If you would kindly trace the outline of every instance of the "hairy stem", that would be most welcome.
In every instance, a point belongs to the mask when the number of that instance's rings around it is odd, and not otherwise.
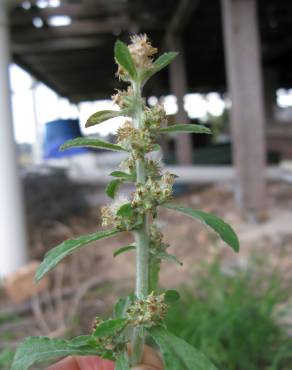
[[[148,216],[146,213],[143,217],[143,222],[140,228],[134,232],[136,247],[136,296],[140,299],[147,297],[149,290],[148,286],[149,280],[149,233]],[[132,351],[131,364],[135,365],[139,363],[141,359],[143,351],[144,341],[143,328],[135,328],[133,332],[132,343]],[[141,129],[143,124],[143,107],[141,97],[141,88],[139,84],[134,85],[134,89],[137,101],[137,107],[134,119],[134,124],[137,129]],[[136,169],[137,183],[144,184],[147,176],[145,168],[145,161],[143,157],[136,160]]]

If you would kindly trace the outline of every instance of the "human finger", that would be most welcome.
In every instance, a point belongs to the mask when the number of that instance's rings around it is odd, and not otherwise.
[[[64,359],[53,365],[49,366],[46,370],[80,370],[80,369],[74,357],[68,357]]]
[[[104,360],[98,357],[94,356],[87,356],[85,357],[79,356],[74,358],[76,358],[77,365],[78,364],[79,365],[78,369],[83,370],[114,370],[115,366],[113,362],[106,360]]]

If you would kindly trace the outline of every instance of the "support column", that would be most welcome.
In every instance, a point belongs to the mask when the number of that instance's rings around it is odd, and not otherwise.
[[[27,249],[25,227],[23,208],[19,175],[17,165],[17,159],[13,135],[13,130],[11,108],[11,100],[9,78],[9,64],[10,60],[9,45],[9,37],[8,16],[6,7],[3,1],[0,1],[0,125],[1,129],[0,140],[0,173],[1,177],[0,186],[0,278],[3,278],[24,264],[27,260]]]
[[[251,215],[257,217],[266,207],[266,183],[265,178],[266,156],[264,127],[265,123],[265,115],[263,99],[259,36],[256,6],[256,0],[221,0],[222,6],[224,43],[225,49],[226,71],[232,103],[231,114],[231,126],[233,142],[233,158],[237,174],[237,189],[241,206]]]
[[[168,48],[171,50],[177,51],[180,53],[169,66],[170,89],[172,93],[176,96],[177,100],[178,111],[176,117],[177,122],[182,124],[189,123],[189,119],[187,113],[184,108],[184,95],[188,92],[187,81],[186,66],[184,54],[184,49],[181,37],[176,35],[172,33],[168,35],[167,40]],[[187,165],[192,163],[192,148],[191,135],[187,134],[179,134],[176,138],[176,153],[177,159],[179,164]]]

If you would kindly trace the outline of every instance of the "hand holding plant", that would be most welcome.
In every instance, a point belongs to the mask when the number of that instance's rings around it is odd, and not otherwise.
[[[106,321],[96,318],[96,324],[92,333],[67,340],[32,337],[26,339],[18,348],[11,370],[25,370],[35,363],[69,355],[84,356],[92,355],[115,361],[117,370],[127,370],[141,363],[146,338],[150,338],[157,346],[162,357],[165,370],[215,370],[214,365],[201,353],[179,338],[168,332],[164,322],[168,306],[180,296],[175,290],[164,291],[159,289],[158,282],[161,260],[167,260],[182,264],[168,250],[170,246],[165,243],[157,222],[158,212],[160,207],[180,212],[207,225],[235,250],[239,251],[239,243],[236,235],[230,226],[214,215],[172,203],[172,188],[176,175],[162,171],[159,162],[152,159],[151,152],[158,150],[157,137],[169,133],[199,133],[210,134],[210,130],[204,126],[188,124],[176,124],[168,127],[167,117],[163,107],[159,103],[151,108],[147,107],[142,96],[142,88],[151,77],[165,67],[176,57],[177,53],[173,52],[166,53],[153,60],[157,50],[149,42],[146,35],[132,37],[132,43],[128,46],[117,40],[115,47],[115,59],[118,65],[117,76],[129,85],[126,91],[118,91],[112,98],[121,110],[115,111],[103,111],[93,114],[87,121],[87,127],[99,124],[113,117],[125,116],[125,124],[117,130],[117,144],[90,138],[79,138],[69,141],[62,145],[61,150],[81,146],[106,149],[128,153],[127,159],[122,162],[119,169],[111,173],[113,179],[106,188],[107,195],[114,200],[114,204],[101,208],[102,224],[107,229],[65,241],[47,253],[36,275],[37,282],[65,257],[75,251],[93,242],[126,232],[133,233],[133,243],[117,250],[113,256],[132,251],[136,252],[136,288],[135,293],[127,297],[119,299],[114,308],[112,318]],[[136,189],[128,200],[117,196],[120,187],[124,183],[134,183]],[[132,349],[130,356],[127,350],[130,343]]]

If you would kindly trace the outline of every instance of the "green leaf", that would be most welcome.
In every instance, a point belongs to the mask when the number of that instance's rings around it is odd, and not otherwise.
[[[161,133],[188,133],[207,134],[212,134],[212,131],[208,128],[202,125],[190,124],[175,124],[177,125],[173,125],[163,128],[162,128],[158,131]]]
[[[43,278],[43,276],[51,270],[64,258],[76,250],[95,241],[107,238],[117,234],[121,231],[113,229],[115,230],[110,230],[97,232],[92,234],[86,235],[81,236],[75,239],[66,240],[54,248],[47,252],[42,263],[40,265],[37,271],[35,276],[35,280],[38,281]]]
[[[71,341],[58,339],[51,339],[44,337],[28,337],[21,343],[16,352],[11,369],[12,370],[26,370],[34,364],[51,360],[70,355],[97,355],[98,353],[97,348],[92,345],[92,336],[82,336],[78,344],[79,338],[75,338]]]
[[[124,204],[118,209],[117,214],[118,216],[127,217],[131,217],[132,213],[133,213],[133,209],[131,203],[126,203]]]
[[[183,340],[175,336],[162,327],[153,327],[148,330],[151,336],[157,344],[163,357],[163,359],[165,370],[217,370],[215,366],[210,362],[204,354],[197,350],[193,347]]]
[[[137,72],[131,55],[127,45],[119,40],[117,40],[115,44],[114,52],[116,61],[127,71],[132,79],[135,79],[137,76]]]
[[[160,151],[161,150],[161,146],[158,144],[154,144],[152,150],[153,151]]]
[[[170,303],[178,301],[180,298],[180,297],[179,293],[175,290],[167,290],[165,293],[165,301],[166,303]]]
[[[226,242],[234,251],[238,252],[240,247],[239,241],[237,236],[232,227],[223,221],[223,220],[216,216],[199,210],[196,210],[178,205],[169,203],[165,203],[163,207],[181,212],[193,218],[197,219],[211,227],[214,231],[218,233],[222,240]]]
[[[133,294],[131,294],[126,297],[120,298],[116,304],[114,308],[114,317],[117,318],[125,318],[127,308],[128,308],[131,303],[137,300],[137,297]]]
[[[102,110],[104,111],[99,111],[91,115],[88,119],[85,125],[86,128],[89,127],[99,124],[105,121],[116,117],[123,116],[127,116],[127,111],[123,110],[115,111],[117,110]]]
[[[161,55],[161,56],[157,58],[150,69],[146,70],[142,77],[142,81],[144,81],[148,80],[148,79],[171,63],[178,54],[177,52],[168,52]]]
[[[160,252],[155,255],[159,258],[173,262],[174,262],[179,265],[181,266],[184,264],[176,258],[176,256],[166,253],[162,252]]]
[[[116,370],[130,370],[130,369],[127,358],[126,358],[125,354],[120,354],[116,362],[115,369]]]
[[[117,332],[125,327],[127,320],[128,319],[122,318],[118,318],[116,319],[108,320],[98,325],[93,334],[94,337],[100,337],[113,335],[117,333]]]
[[[122,247],[114,251],[113,256],[114,257],[116,257],[121,254],[128,251],[134,250],[137,248],[133,245],[127,245],[129,246]]]
[[[111,198],[114,199],[117,192],[122,182],[122,180],[118,179],[114,179],[116,180],[112,180],[107,186],[105,190],[106,194]]]
[[[65,143],[60,146],[60,150],[63,151],[71,148],[82,147],[98,148],[103,149],[115,151],[127,151],[121,147],[121,146],[107,142],[102,140],[90,138],[81,137],[70,140],[66,141]]]
[[[136,180],[136,176],[134,174],[130,174],[122,171],[114,171],[110,173],[110,176],[116,177],[122,179],[126,181],[128,181],[132,182]]]

